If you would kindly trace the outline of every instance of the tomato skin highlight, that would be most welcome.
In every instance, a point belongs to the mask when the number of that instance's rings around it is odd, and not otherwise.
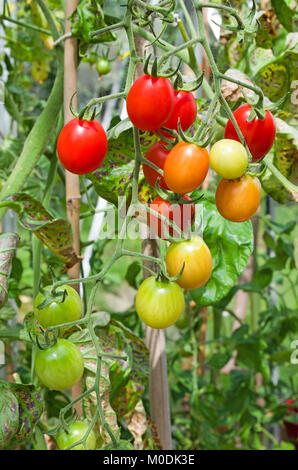
[[[138,315],[145,324],[155,329],[161,329],[169,327],[176,322],[184,310],[185,305],[183,291],[176,282],[168,282],[158,281],[152,276],[142,282],[138,290],[136,297],[136,310]]]
[[[56,288],[57,292],[66,290],[67,294],[65,298],[64,302],[55,301],[40,310],[38,307],[45,299],[45,295],[41,292],[39,292],[34,301],[34,313],[42,327],[46,329],[48,327],[70,322],[80,319],[82,312],[82,302],[80,297],[76,290],[70,286],[66,285]],[[46,291],[50,291],[53,286],[47,286],[43,289]]]
[[[164,216],[169,220],[174,222],[183,232],[194,223],[195,213],[195,204],[175,204],[165,200],[158,196],[154,200],[150,206],[151,209]],[[150,228],[153,233],[157,234],[159,238],[168,239],[168,234],[174,237],[179,237],[179,233],[167,223],[150,213],[148,215],[148,221]],[[185,200],[191,200],[190,196],[186,195],[182,197]]]
[[[187,130],[195,121],[197,114],[197,104],[195,99],[192,93],[187,91],[182,90],[178,91],[174,90],[174,102],[173,109],[168,120],[161,126],[178,131],[178,119],[180,119],[180,126],[183,131]],[[160,133],[167,137],[171,137],[171,135],[163,130],[159,130]]]
[[[176,281],[182,288],[189,289],[196,289],[205,285],[211,276],[212,268],[212,257],[208,247],[201,237],[195,235],[189,240],[171,243],[167,251],[166,258],[166,264],[168,272],[171,277],[178,275],[185,263],[184,269],[180,278]]]
[[[160,128],[170,115],[174,102],[174,89],[169,79],[161,77],[154,77],[144,74],[135,81],[128,94],[126,103],[128,116],[136,128],[146,131],[154,131]]]
[[[239,142],[234,140],[228,139],[222,139],[215,143],[212,147],[210,151],[210,164],[213,169],[216,173],[224,178],[229,179],[233,179],[241,177],[244,174],[248,164],[248,156],[246,151],[243,145]]]
[[[58,446],[60,450],[65,450],[71,445],[80,440],[84,437],[88,429],[88,424],[82,421],[74,421],[69,427],[69,432],[68,434],[64,431],[59,432],[56,436],[56,441]],[[92,429],[87,437],[86,444],[87,450],[96,450],[96,437]],[[84,450],[84,445],[81,443],[71,448],[70,450]]]
[[[73,173],[81,175],[88,174],[96,170],[102,164],[107,152],[108,145],[106,133],[100,123],[96,120],[90,121],[74,118],[65,125],[59,135],[57,145],[57,150],[58,156],[64,168]]]
[[[245,175],[239,180],[232,180],[222,179],[219,184],[216,191],[215,200],[217,208],[220,214],[226,219],[233,222],[243,222],[250,219],[255,213],[260,205],[262,189],[261,184],[258,178],[249,175]]]
[[[164,168],[165,161],[170,151],[165,150],[159,142],[157,142],[151,146],[145,154],[145,158],[157,165],[162,171]],[[157,178],[160,178],[159,185],[161,187],[164,189],[168,189],[163,177],[155,170],[148,165],[143,162],[143,172],[146,179],[149,184],[153,187],[155,187]]]
[[[55,345],[43,350],[38,350],[35,359],[35,372],[41,383],[47,387],[56,390],[64,390],[70,388],[81,379],[84,369],[84,363],[82,355],[77,346],[70,341],[65,339],[59,339]]]
[[[251,122],[247,122],[247,119],[251,111],[251,107],[247,102],[238,108],[233,113],[249,149],[252,155],[252,161],[255,162],[261,160],[269,152],[273,145],[276,135],[276,125],[273,116],[270,111],[266,110],[265,118],[263,121],[256,116]],[[225,139],[232,139],[241,142],[231,120],[229,118],[225,131]]]
[[[193,191],[201,185],[207,175],[209,166],[209,156],[208,152],[205,148],[201,148],[194,144],[190,144],[185,142],[180,142],[174,146],[167,157],[164,167],[164,179],[169,189],[178,194],[185,194]]]

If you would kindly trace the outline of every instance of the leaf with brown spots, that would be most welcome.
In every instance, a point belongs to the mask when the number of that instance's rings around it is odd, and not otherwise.
[[[112,131],[109,135],[111,136],[108,141],[108,152],[103,164],[99,169],[87,176],[93,184],[95,190],[99,196],[113,204],[118,205],[118,196],[126,196],[129,201],[131,194],[131,184],[134,165],[134,145],[132,129],[128,129],[119,134],[116,139]],[[147,132],[140,134],[141,151],[144,154],[150,145],[151,145],[157,140],[156,136]],[[115,128],[120,125],[118,124]]]
[[[4,444],[3,448],[8,448],[12,449],[24,442],[31,436],[35,425],[38,421],[44,409],[44,401],[42,396],[33,385],[26,385],[14,383],[10,383],[3,380],[0,381],[0,439],[3,435],[3,431],[9,431],[6,436],[9,437]],[[1,401],[4,397],[4,405],[1,410]],[[0,449],[2,444],[1,439],[0,441]],[[4,426],[6,422],[6,427]]]
[[[19,419],[18,402],[16,398],[12,392],[2,385],[2,380],[0,383],[0,451],[6,447],[17,431],[19,423]]]
[[[18,213],[20,223],[24,228],[32,231],[41,241],[47,247],[60,259],[65,263],[67,270],[78,262],[80,261],[73,248],[73,241],[71,225],[68,221],[61,219],[56,219],[43,207],[41,203],[33,198],[29,195],[24,193],[16,193],[8,198],[5,202],[6,206]]]
[[[0,308],[6,303],[8,295],[8,277],[10,272],[12,259],[15,253],[17,246],[19,242],[19,236],[14,233],[5,233],[0,235]]]

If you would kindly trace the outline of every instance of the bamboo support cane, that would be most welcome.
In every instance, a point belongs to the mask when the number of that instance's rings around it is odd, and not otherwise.
[[[70,98],[77,89],[77,40],[73,37],[66,37],[65,41],[64,56],[64,124],[70,121],[73,117],[69,108]],[[66,170],[66,194],[67,216],[72,226],[73,236],[73,245],[76,252],[79,256],[80,250],[80,185],[79,176],[71,173]],[[71,33],[71,25],[68,19],[77,6],[77,0],[66,0],[66,7],[65,34]],[[75,279],[80,277],[80,264],[78,263],[68,270],[68,275],[70,279]],[[72,388],[72,399],[77,398],[81,393],[81,381]],[[80,418],[82,412],[81,404],[80,402],[74,406]],[[77,107],[76,95],[73,100],[73,108]],[[79,292],[79,285],[72,286]]]

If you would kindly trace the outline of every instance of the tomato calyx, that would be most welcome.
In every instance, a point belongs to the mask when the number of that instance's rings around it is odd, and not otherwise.
[[[156,275],[156,282],[166,282],[164,283],[176,282],[181,276],[185,267],[185,262],[184,262],[180,271],[176,276],[171,277],[161,269]]]
[[[184,82],[183,79],[181,72],[178,69],[176,78],[173,85],[174,89],[175,90],[180,91],[181,90],[189,92],[193,92],[200,88],[203,82],[204,77],[204,73],[202,72],[200,76],[195,80],[191,82]]]
[[[157,193],[162,199],[171,203],[182,204],[193,204],[201,200],[204,196],[204,194],[203,194],[199,196],[194,199],[190,198],[188,199],[184,199],[183,195],[181,194],[174,193],[161,187],[159,183],[160,183],[161,179],[159,176],[156,181],[155,188],[155,189]]]
[[[54,287],[50,292],[45,290],[41,285],[39,289],[42,294],[44,294],[45,298],[44,301],[37,306],[38,309],[41,310],[52,303],[52,302],[63,303],[68,295],[68,293],[66,289],[62,291],[56,291]]]
[[[167,73],[165,73],[162,71],[159,63],[157,57],[155,57],[153,63],[151,67],[151,70],[149,70],[150,61],[151,57],[152,54],[149,54],[144,63],[144,73],[153,77],[159,77],[168,78],[172,77],[178,73],[182,60],[180,59],[178,64],[176,68]]]
[[[73,107],[73,100],[74,96],[78,93],[77,92],[76,90],[71,97],[70,101],[69,108],[73,116],[81,121],[94,121],[94,120],[98,114],[100,114],[102,106],[102,104],[99,105],[99,107],[92,109],[93,105],[92,103],[84,107],[80,112],[76,112]]]

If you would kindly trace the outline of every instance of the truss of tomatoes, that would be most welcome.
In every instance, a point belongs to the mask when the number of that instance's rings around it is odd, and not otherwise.
[[[157,183],[169,195],[170,191],[174,195],[166,200],[159,196],[151,203],[148,221],[151,230],[160,238],[178,237],[177,229],[184,233],[195,221],[195,206],[188,194],[198,188],[206,178],[210,166],[222,178],[218,185],[215,196],[216,207],[221,215],[227,220],[238,223],[248,220],[257,212],[261,198],[261,185],[257,176],[247,173],[248,163],[248,155],[230,118],[226,126],[225,138],[215,143],[210,151],[193,143],[181,141],[167,151],[162,141],[151,146],[145,155],[148,164],[143,163],[143,172],[148,183],[155,188]],[[184,310],[183,289],[196,289],[205,285],[209,280],[212,269],[212,257],[209,249],[203,239],[193,234],[190,240],[176,240],[171,243],[166,254],[166,265],[169,276],[177,278],[175,282],[163,277],[145,279],[139,288],[136,299],[136,310],[142,320],[148,325],[154,328],[165,328],[176,322]],[[144,131],[158,132],[170,140],[172,130],[186,130],[196,121],[197,107],[195,99],[191,91],[175,90],[169,78],[144,74],[135,81],[128,94],[126,103],[128,116],[135,127]],[[58,141],[57,150],[60,161],[65,168],[77,174],[86,174],[92,172],[102,164],[107,151],[107,138],[102,126],[96,121],[81,121],[76,117],[62,129]],[[251,105],[245,104],[234,111],[234,117],[251,153],[253,162],[260,161],[270,150],[275,140],[276,128],[272,114],[266,110],[264,119],[255,118],[250,121]]]

